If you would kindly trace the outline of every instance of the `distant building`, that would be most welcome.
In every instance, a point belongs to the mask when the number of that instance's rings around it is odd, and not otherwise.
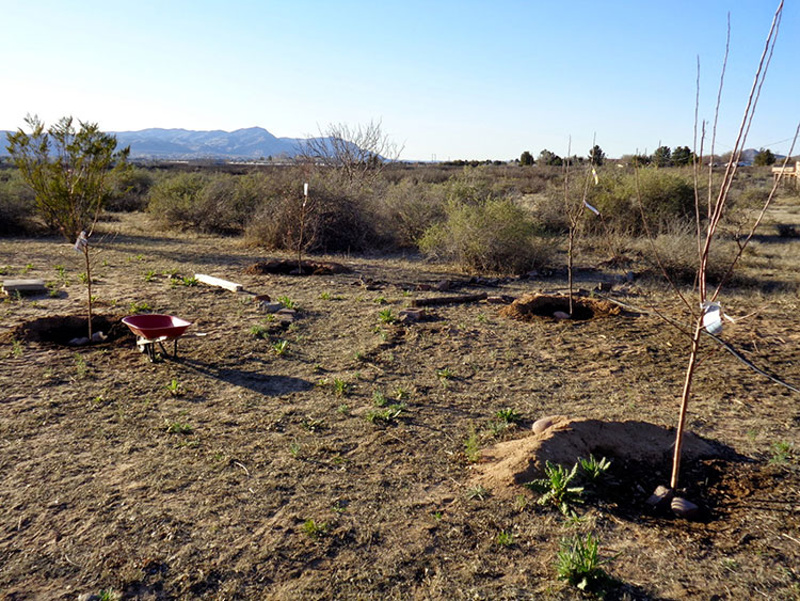
[[[798,187],[798,178],[800,178],[800,160],[797,160],[794,166],[778,167],[772,167],[773,178],[776,180],[780,177],[782,179],[788,184]]]

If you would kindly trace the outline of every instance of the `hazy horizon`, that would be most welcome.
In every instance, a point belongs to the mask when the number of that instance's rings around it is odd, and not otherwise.
[[[93,0],[72,7],[53,0],[23,3],[0,0],[0,9],[8,24],[0,41],[0,52],[11,59],[4,67],[7,91],[0,99],[0,130],[15,130],[23,125],[26,114],[37,114],[48,124],[65,115],[99,124],[106,131],[137,131],[149,128],[232,131],[260,126],[277,137],[300,138],[317,135],[330,123],[362,124],[380,119],[384,132],[404,148],[402,160],[514,159],[527,149],[535,156],[544,148],[561,155],[586,155],[594,139],[610,157],[653,151],[659,145],[692,147],[698,58],[700,62],[700,120],[713,120],[730,11],[731,41],[717,136],[717,154],[730,151],[777,3],[710,0],[699,4],[681,0],[667,4],[576,1],[565,7],[554,3],[503,1],[489,5],[478,1],[425,3],[417,1],[388,5],[350,1],[335,3],[300,1],[291,3],[236,1],[223,6],[210,2],[143,2],[133,5],[111,5]],[[779,39],[746,146],[786,154],[799,118],[796,56],[800,56],[800,13],[795,3],[785,7]]]

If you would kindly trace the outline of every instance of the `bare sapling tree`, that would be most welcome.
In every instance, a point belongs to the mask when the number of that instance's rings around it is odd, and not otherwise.
[[[304,161],[323,167],[332,169],[343,177],[346,182],[351,185],[364,184],[382,171],[385,165],[399,159],[403,148],[395,143],[383,130],[381,121],[371,120],[368,124],[352,126],[342,123],[329,125],[324,131],[321,127],[318,137],[309,137],[300,144],[299,155]]]
[[[713,291],[708,288],[708,270],[710,253],[717,237],[720,223],[728,207],[731,188],[752,121],[773,52],[783,9],[783,1],[781,0],[775,13],[756,72],[736,139],[731,159],[727,164],[720,183],[713,185],[711,164],[708,171],[708,194],[706,211],[702,211],[698,183],[703,160],[703,140],[705,136],[705,124],[701,127],[700,148],[695,154],[695,217],[698,257],[698,268],[694,301],[680,292],[675,285],[671,286],[691,311],[695,323],[689,332],[690,340],[689,356],[680,401],[680,407],[669,489],[678,489],[683,441],[687,413],[700,352],[703,334],[716,335],[722,331],[722,309],[718,301],[722,288],[761,222],[775,195],[781,178],[776,178],[772,189],[753,223],[748,235],[739,242],[739,250]],[[721,94],[728,52],[727,44],[712,131],[711,155],[713,156]],[[794,140],[800,130],[798,125]],[[697,139],[697,117],[695,130]]]
[[[7,148],[13,164],[18,168],[24,180],[34,191],[37,212],[48,225],[58,231],[83,254],[85,268],[88,299],[88,340],[92,340],[92,278],[89,242],[100,213],[111,193],[113,176],[128,168],[129,147],[118,151],[115,137],[100,131],[97,124],[80,122],[77,129],[72,117],[64,117],[48,129],[38,117],[28,115],[25,121],[31,130],[28,134],[20,128],[17,132],[7,134],[8,144]]]
[[[568,298],[569,314],[571,317],[574,312],[574,261],[576,253],[577,240],[582,222],[587,210],[599,216],[598,210],[588,203],[588,194],[592,180],[597,183],[597,174],[594,162],[594,149],[600,149],[595,144],[593,138],[593,148],[590,154],[590,161],[586,171],[581,196],[576,199],[570,192],[570,160],[564,160],[564,192],[565,208],[568,220],[567,249]],[[571,142],[569,143],[567,156],[571,155]]]
[[[298,270],[298,276],[303,274],[302,254],[303,250],[307,214],[310,208],[309,201],[309,185],[306,181],[303,186],[303,197],[300,206],[299,228],[297,248]]]

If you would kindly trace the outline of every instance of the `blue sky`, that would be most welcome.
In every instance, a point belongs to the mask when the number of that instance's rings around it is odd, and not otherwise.
[[[712,120],[730,12],[731,46],[717,138],[719,153],[731,148],[778,0],[542,1],[405,0],[401,2],[296,0],[272,1],[139,0],[134,2],[39,0],[0,0],[3,91],[0,95],[0,130],[20,128],[27,113],[37,114],[48,123],[68,114],[111,132],[151,127],[233,130],[257,125],[285,138],[314,135],[331,123],[358,124],[380,119],[384,132],[404,148],[404,159],[512,159],[526,149],[537,155],[543,148],[562,154],[586,154],[594,137],[610,157],[653,150],[660,144],[692,146],[698,56],[701,70],[700,118]],[[800,5],[790,0],[784,10],[779,41],[747,145],[785,153],[800,117]]]

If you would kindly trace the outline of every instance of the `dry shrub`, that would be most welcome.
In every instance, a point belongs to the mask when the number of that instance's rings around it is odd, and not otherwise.
[[[640,240],[638,246],[652,274],[659,276],[666,274],[674,283],[691,283],[695,281],[699,267],[699,256],[696,232],[691,225],[679,221],[675,221],[669,225],[651,241]],[[717,239],[711,249],[707,267],[708,282],[719,281],[725,274],[736,256],[737,250],[735,242]]]
[[[302,240],[304,252],[341,252],[366,250],[377,238],[374,228],[374,224],[365,208],[366,201],[359,193],[337,183],[334,178],[314,178],[310,183],[309,200],[303,217],[303,199],[301,191],[264,199],[253,217],[246,226],[245,236],[249,244],[271,249],[296,251],[300,241],[301,225],[304,221]]]
[[[420,240],[420,249],[430,256],[453,261],[460,265],[462,269],[469,271],[504,273],[520,273],[542,267],[548,263],[554,251],[554,246],[551,241],[541,237],[538,229],[526,211],[507,198],[495,199],[490,198],[482,201],[466,203],[451,201],[445,205],[446,220],[429,228]]]
[[[184,172],[166,176],[153,187],[150,193],[148,209],[164,227],[182,229],[194,229],[204,232],[227,234],[242,232],[264,198],[277,193],[285,187],[281,178],[275,181],[261,174],[250,174],[239,176],[220,173],[213,174]]]
[[[395,184],[387,186],[382,195],[374,201],[375,227],[381,239],[392,246],[400,248],[416,248],[417,242],[433,224],[443,221],[445,217],[443,187],[420,183],[408,179],[404,179]]]
[[[36,213],[35,197],[31,189],[23,183],[16,172],[17,171],[0,172],[0,235],[17,235],[33,233],[42,227],[35,217]]]

